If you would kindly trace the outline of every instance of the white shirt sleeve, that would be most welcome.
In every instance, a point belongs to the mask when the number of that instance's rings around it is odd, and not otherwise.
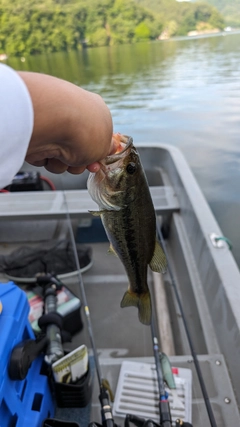
[[[22,166],[32,134],[34,116],[31,98],[25,83],[13,69],[4,64],[0,64],[0,189],[9,184],[14,176]]]

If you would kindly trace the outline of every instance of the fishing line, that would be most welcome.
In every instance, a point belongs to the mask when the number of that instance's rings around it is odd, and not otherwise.
[[[158,386],[160,398],[160,400],[162,396],[166,398],[166,394],[164,382],[163,377],[162,370],[159,357],[159,352],[160,354],[155,324],[154,320],[155,316],[152,316],[151,327],[151,332],[153,344],[153,349],[156,367]]]
[[[160,421],[160,425],[161,427],[164,423],[164,426],[169,427],[173,426],[172,425],[171,420],[171,413],[168,400],[168,394],[165,389],[165,385],[164,382],[162,369],[159,356],[160,354],[157,337],[156,330],[154,322],[154,316],[152,317],[151,326],[151,330],[153,345],[153,349],[156,368],[157,378],[159,393],[159,407]]]
[[[89,335],[93,351],[97,374],[100,390],[104,391],[105,387],[105,381],[102,376],[101,369],[97,352],[93,332],[90,314],[83,282],[82,275],[80,269],[80,265],[72,225],[65,192],[63,188],[63,184],[62,182],[63,196],[64,202],[66,209],[66,216],[70,237],[71,243],[72,241],[73,252],[77,269],[79,286],[82,297],[87,323]],[[154,315],[151,322],[151,331],[153,346],[157,377],[159,392],[159,400],[160,422],[164,411],[164,418],[166,417],[166,413],[169,413],[169,418],[171,418],[167,396],[163,376],[162,370],[159,357],[159,349],[157,335],[154,321],[155,321],[156,316]],[[116,424],[113,424],[111,419],[106,419],[106,427],[111,427]],[[171,426],[171,422],[165,419],[165,423],[166,427]],[[103,398],[101,402],[103,407],[104,403],[104,393],[102,396]]]
[[[80,290],[82,297],[84,309],[87,321],[87,325],[93,352],[97,375],[100,388],[104,387],[103,386],[103,379],[100,366],[98,355],[96,348],[91,321],[90,312],[88,305],[83,282],[82,275],[80,269],[80,265],[74,236],[73,229],[69,212],[68,207],[66,196],[64,189],[63,190],[63,195],[64,201],[66,208],[66,217],[68,225],[70,235],[70,239],[72,243],[73,251],[77,269],[78,273],[78,279]],[[63,189],[63,184],[62,187]]]
[[[210,423],[212,427],[217,427],[215,418],[207,391],[203,377],[198,359],[190,333],[187,323],[183,308],[181,301],[172,269],[170,264],[170,260],[162,233],[160,226],[159,221],[156,221],[157,231],[159,238],[167,259],[168,265],[168,270],[173,288],[175,293],[175,295],[178,305],[182,318],[185,330],[193,359],[202,392]]]
[[[166,391],[163,372],[162,366],[160,360],[160,356],[161,352],[160,352],[158,340],[157,336],[156,319],[157,318],[156,313],[156,308],[154,304],[152,304],[152,316],[150,328],[151,328],[151,333],[155,366],[157,376],[157,380],[159,396],[158,406],[160,418],[160,426],[168,427],[172,427],[172,420],[170,407],[168,397],[168,392]]]
[[[69,212],[66,195],[63,188],[63,195],[64,201],[66,208],[66,216],[71,240],[73,248],[74,256],[77,268],[79,281],[78,280],[83,302],[87,323],[88,330],[93,352],[99,387],[100,390],[99,399],[101,406],[101,411],[102,423],[103,427],[114,427],[116,426],[113,419],[111,407],[109,403],[109,396],[112,401],[113,399],[113,395],[109,384],[107,380],[102,377],[101,369],[95,343],[89,309],[85,292],[82,276],[80,269],[80,265],[78,257],[77,249],[74,236],[73,229]],[[92,427],[96,427],[99,425],[93,422],[88,425]]]

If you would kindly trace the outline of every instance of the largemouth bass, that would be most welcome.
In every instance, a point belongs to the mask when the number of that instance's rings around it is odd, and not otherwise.
[[[113,137],[119,141],[119,149],[115,154],[107,157],[100,162],[101,168],[97,173],[90,173],[87,184],[88,190],[92,198],[99,205],[99,211],[90,212],[94,215],[100,215],[110,243],[110,251],[115,253],[124,265],[129,281],[129,288],[125,293],[121,302],[121,307],[133,306],[137,307],[140,322],[147,325],[151,323],[151,299],[147,281],[148,264],[152,270],[158,272],[165,272],[167,263],[165,255],[159,243],[156,239],[156,220],[154,208],[145,174],[137,151],[133,144],[133,139],[116,133]]]

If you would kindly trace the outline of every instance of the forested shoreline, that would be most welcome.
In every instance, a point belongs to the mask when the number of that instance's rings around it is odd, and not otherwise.
[[[224,17],[226,25],[229,25],[235,27],[240,27],[240,0],[206,0],[207,2],[208,3],[216,7]]]
[[[154,0],[90,0],[44,0],[40,2],[33,0],[11,0],[0,0],[0,53],[9,56],[23,56],[31,54],[46,53],[89,47],[111,45],[122,43],[130,43],[158,39],[164,32],[168,37],[176,35],[185,35],[190,31],[200,28],[210,30],[216,28],[221,30],[224,26],[224,21],[217,9],[205,3],[178,3],[174,0],[161,0],[156,3],[162,5],[159,11],[154,9]]]

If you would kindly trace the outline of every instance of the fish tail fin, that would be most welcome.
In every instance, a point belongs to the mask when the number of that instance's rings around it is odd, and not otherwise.
[[[140,322],[146,325],[150,325],[152,313],[151,302],[150,292],[148,291],[144,293],[140,294],[135,293],[131,292],[127,291],[126,291],[120,304],[122,308],[126,307],[133,306],[138,308],[138,315]]]

